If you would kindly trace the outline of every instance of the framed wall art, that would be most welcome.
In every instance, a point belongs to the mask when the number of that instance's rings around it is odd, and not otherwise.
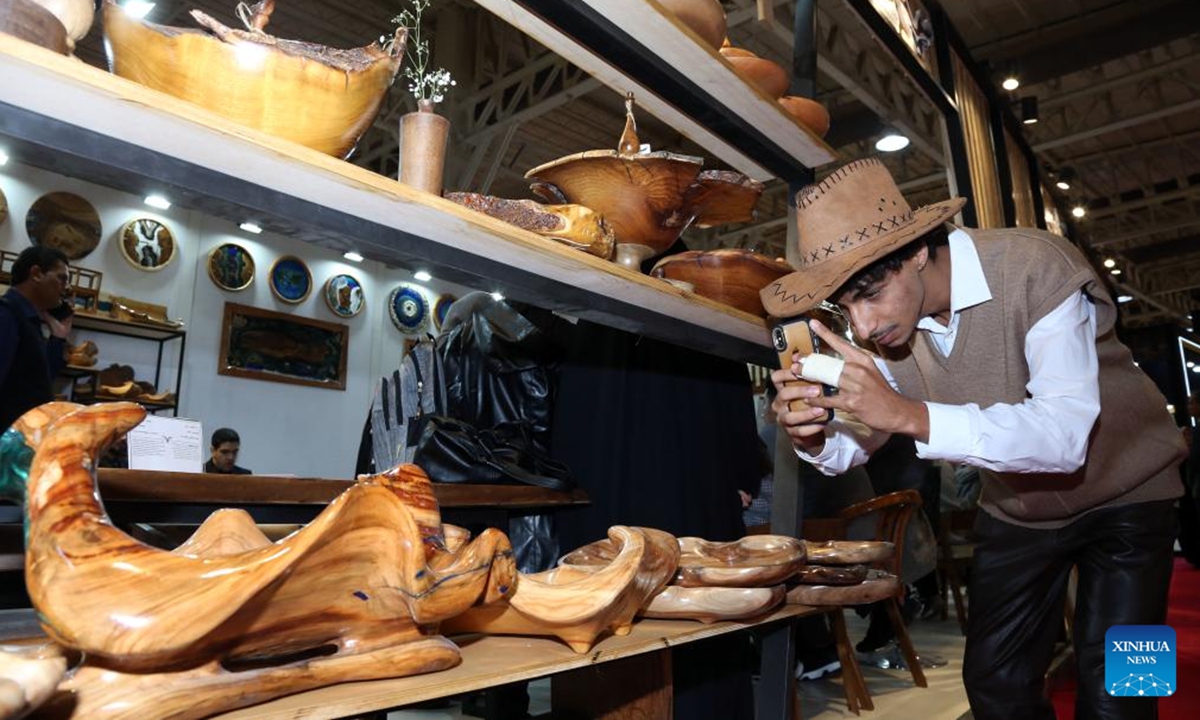
[[[246,249],[234,243],[224,243],[210,250],[207,262],[208,275],[215,285],[225,290],[240,291],[250,286],[254,280],[255,266],[253,258]]]
[[[429,303],[425,295],[418,287],[407,284],[401,284],[390,293],[388,300],[388,307],[389,315],[394,325],[402,332],[408,334],[417,334],[423,331],[428,325],[430,313]]]
[[[298,304],[307,298],[312,288],[312,276],[306,264],[299,257],[288,255],[279,258],[273,263],[269,273],[269,283],[271,291],[281,301],[292,304]]]
[[[365,304],[365,296],[360,282],[350,274],[338,274],[329,278],[324,285],[323,292],[324,300],[331,311],[336,315],[343,318],[351,318],[360,313]]]
[[[294,315],[232,303],[225,303],[218,368],[218,374],[261,380],[341,390],[345,390],[349,337],[349,327],[342,324],[315,320]]]
[[[118,241],[121,253],[125,260],[138,269],[149,271],[158,271],[168,265],[176,256],[176,242],[172,232],[164,223],[152,218],[137,218],[126,223],[119,232]]]
[[[70,261],[82,259],[92,252],[99,244],[101,237],[101,222],[97,212],[90,202],[78,195],[66,192],[53,192],[42,196],[32,204],[26,216],[26,232],[34,245],[45,245],[62,251]]]

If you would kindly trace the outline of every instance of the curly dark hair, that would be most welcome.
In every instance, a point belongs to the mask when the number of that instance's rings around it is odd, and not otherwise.
[[[936,258],[939,247],[949,245],[949,228],[945,225],[940,225],[858,271],[830,295],[830,299],[834,300],[848,293],[860,293],[877,284],[887,276],[899,271],[904,262],[912,258],[923,247],[928,248],[930,260]]]

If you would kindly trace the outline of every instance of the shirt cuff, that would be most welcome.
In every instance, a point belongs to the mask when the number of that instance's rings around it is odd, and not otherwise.
[[[929,420],[929,439],[927,443],[915,441],[916,454],[919,458],[958,461],[968,456],[973,442],[975,422],[969,406],[953,405],[929,402],[925,402]]]

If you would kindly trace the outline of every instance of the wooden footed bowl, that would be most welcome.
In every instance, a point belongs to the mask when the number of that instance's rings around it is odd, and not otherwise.
[[[779,104],[792,116],[819,138],[823,138],[827,134],[830,127],[830,114],[823,104],[811,99],[797,96],[785,96],[778,100]]]
[[[602,215],[582,205],[543,205],[531,200],[514,200],[466,192],[445,193],[445,198],[481,213],[605,259],[611,257],[615,241],[614,234]]]
[[[104,0],[103,23],[109,62],[112,73],[201,106],[230,120],[340,158],[347,156],[377,114],[384,97],[400,66],[406,39],[406,32],[401,28],[387,50],[378,44],[347,50],[273,37],[262,32],[275,3],[259,3],[253,21],[255,29],[247,31],[228,28],[198,10],[191,11],[194,19],[213,32],[158,25],[130,17],[112,0]]]
[[[0,5],[0,33],[6,33],[64,55],[69,55],[73,45],[62,22],[52,13],[44,7],[30,0],[4,0]]]
[[[805,548],[802,541],[782,535],[751,535],[732,542],[713,542],[695,537],[679,537],[681,554],[678,571],[672,584],[688,587],[765,587],[778,584],[795,574],[805,563]]]
[[[639,615],[646,617],[655,618],[696,620],[705,623],[727,620],[738,620],[755,617],[771,610],[781,602],[786,594],[784,586],[744,588],[714,587],[687,587],[672,585],[653,597]]]
[[[893,575],[876,571],[872,571],[863,582],[855,585],[798,585],[788,591],[786,597],[787,603],[814,606],[837,605],[860,605],[873,603],[896,595],[900,588],[899,579]]]
[[[831,540],[820,542],[805,541],[807,549],[807,559],[810,564],[819,565],[869,565],[890,560],[894,552],[894,543],[881,541],[848,541]]]
[[[747,50],[726,45],[718,50],[724,59],[731,64],[738,75],[773,99],[781,98],[789,89],[791,82],[787,70],[777,63],[758,56]]]
[[[759,295],[761,289],[781,277],[792,272],[793,268],[782,260],[768,258],[760,254],[740,249],[723,249],[712,251],[688,251],[664,258],[655,265],[650,274],[655,277],[692,283],[695,293],[759,317],[767,317]]]
[[[727,29],[727,19],[723,8],[717,0],[658,0],[660,4],[676,16],[678,20],[714,49],[720,48],[725,40]]]

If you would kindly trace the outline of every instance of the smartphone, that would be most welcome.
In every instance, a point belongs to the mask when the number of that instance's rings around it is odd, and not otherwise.
[[[799,316],[781,322],[772,328],[772,342],[778,354],[781,369],[789,369],[793,363],[793,356],[798,353],[801,357],[820,352],[820,339],[812,331],[809,325],[809,317]],[[801,379],[786,381],[784,386],[803,385],[820,386],[824,396],[833,395],[833,388],[823,384]],[[824,424],[833,419],[833,410],[829,409],[824,417],[810,422],[809,424]],[[805,406],[802,400],[796,400],[789,403],[789,410],[794,411],[802,410]]]
[[[63,321],[74,314],[74,310],[73,303],[69,300],[63,300],[58,306],[48,311],[51,316],[60,321]]]

